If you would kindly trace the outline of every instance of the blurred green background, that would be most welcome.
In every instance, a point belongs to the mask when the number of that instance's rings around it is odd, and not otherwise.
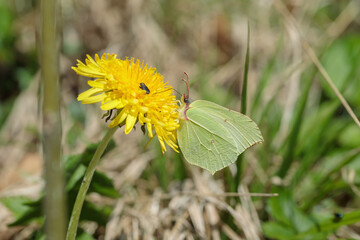
[[[120,58],[133,57],[141,59],[157,69],[179,93],[187,91],[181,79],[185,71],[190,77],[192,99],[205,99],[239,111],[247,42],[247,26],[250,26],[250,53],[247,94],[247,114],[260,126],[265,142],[250,149],[243,154],[239,170],[234,165],[212,176],[196,167],[187,165],[180,155],[170,150],[163,157],[156,140],[144,149],[148,140],[139,129],[126,136],[121,128],[115,135],[113,147],[105,156],[99,168],[99,174],[88,197],[88,210],[81,226],[83,239],[141,239],[149,237],[156,239],[202,239],[360,239],[360,177],[360,129],[351,118],[302,47],[301,41],[308,41],[336,86],[349,103],[356,115],[360,117],[360,4],[358,0],[333,0],[244,1],[135,0],[129,1],[62,0],[61,5],[61,47],[60,68],[64,158],[67,164],[67,188],[70,200],[77,188],[93,146],[89,145],[100,140],[107,125],[101,118],[103,113],[97,105],[82,105],[76,101],[77,95],[88,88],[85,78],[79,77],[71,70],[77,59],[84,60],[86,54],[116,53]],[[38,52],[39,26],[39,1],[15,0],[0,0],[0,168],[1,182],[0,235],[7,239],[40,239],[43,220],[39,209],[43,182],[41,153],[39,149],[41,124]],[[279,193],[278,198],[248,197],[247,192],[262,193]],[[224,193],[234,190],[245,195],[228,199]],[[241,174],[240,182],[234,182],[237,170]],[[176,193],[194,191],[202,196]],[[6,227],[13,222],[18,227]],[[215,198],[208,194],[219,194]],[[289,20],[289,13],[295,21]]]

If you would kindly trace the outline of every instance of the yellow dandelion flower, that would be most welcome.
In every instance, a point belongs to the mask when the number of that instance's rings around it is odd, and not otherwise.
[[[128,134],[133,128],[137,121],[142,125],[146,125],[148,131],[148,135],[151,139],[156,134],[160,143],[162,154],[166,151],[165,143],[178,153],[176,130],[179,126],[178,117],[178,105],[171,86],[166,82],[163,81],[163,76],[156,72],[156,68],[149,67],[139,60],[129,59],[123,60],[117,59],[115,54],[103,54],[101,58],[96,54],[94,59],[88,55],[85,64],[78,60],[77,67],[71,67],[78,74],[88,77],[95,78],[95,80],[89,80],[88,84],[92,88],[80,94],[77,99],[84,104],[89,104],[99,102],[101,103],[101,109],[107,111],[116,109],[117,113],[109,125],[109,127],[121,126],[125,125],[125,133]]]

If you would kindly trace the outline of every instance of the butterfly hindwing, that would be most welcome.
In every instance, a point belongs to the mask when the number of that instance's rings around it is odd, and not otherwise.
[[[194,112],[189,110],[188,116],[190,120],[182,122],[179,131],[179,136],[178,134],[179,145],[186,160],[192,164],[208,169],[212,173],[213,173],[231,164],[233,159],[238,155],[235,143],[231,136],[224,127],[213,120],[204,118],[201,112]]]
[[[178,132],[178,139],[179,145],[186,160],[192,164],[199,166],[208,170],[213,174],[217,171],[222,169],[236,161],[238,155],[246,149],[254,144],[263,140],[260,132],[256,124],[248,117],[239,113],[228,109],[214,103],[202,100],[198,100],[190,104],[189,108],[186,112],[187,120],[181,120]]]

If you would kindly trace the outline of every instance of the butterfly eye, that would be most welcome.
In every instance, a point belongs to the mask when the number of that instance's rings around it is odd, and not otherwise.
[[[140,89],[144,90],[146,93],[147,94],[151,93],[150,92],[149,88],[144,84],[146,83],[140,83]]]

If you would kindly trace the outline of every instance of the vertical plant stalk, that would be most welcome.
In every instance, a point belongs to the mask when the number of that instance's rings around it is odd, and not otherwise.
[[[247,46],[245,60],[244,75],[242,88],[241,99],[241,111],[239,111],[243,114],[246,114],[247,98],[247,88],[248,78],[249,62],[250,48],[249,50],[250,34],[250,27],[248,22],[247,36]]]
[[[241,111],[239,111],[243,114],[246,114],[247,96],[247,87],[248,79],[249,61],[249,57],[250,51],[249,47],[250,37],[250,27],[248,22],[248,28],[247,35],[248,33],[247,40],[247,47],[245,60],[244,75],[242,87],[241,100]],[[236,187],[235,191],[237,191],[239,185],[241,180],[242,168],[242,164],[243,155],[239,155],[236,162],[237,170],[235,178],[235,187]]]
[[[75,240],[77,230],[81,212],[82,207],[88,190],[93,176],[99,161],[107,146],[113,135],[117,129],[117,127],[109,128],[106,134],[99,145],[86,171],[81,185],[73,208],[70,220],[66,237],[66,240]]]
[[[42,121],[42,137],[43,155],[45,163],[45,220],[45,230],[47,239],[61,240],[65,238],[66,223],[65,222],[65,208],[64,181],[61,163],[61,141],[62,131],[61,127],[60,106],[59,68],[59,24],[58,20],[60,15],[59,8],[59,1],[55,0],[41,0],[41,12],[41,72],[43,93],[42,110],[43,114]]]

